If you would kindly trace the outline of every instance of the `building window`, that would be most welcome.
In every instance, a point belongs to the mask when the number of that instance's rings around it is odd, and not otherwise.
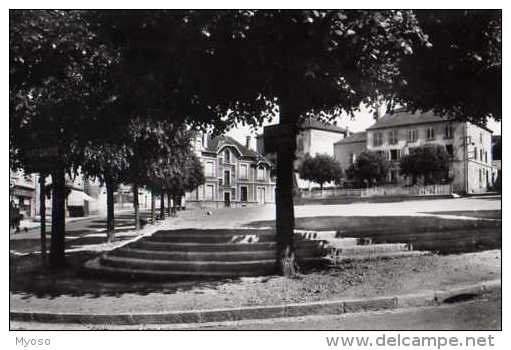
[[[479,154],[479,158],[481,162],[483,159],[483,149],[480,149]]]
[[[214,165],[213,161],[207,161],[205,165],[205,175],[209,177],[213,177],[214,175]]]
[[[243,179],[247,179],[248,177],[248,165],[246,164],[241,164],[240,167],[240,178]]]
[[[435,139],[435,129],[432,127],[428,127],[426,131],[427,131],[426,136],[427,140],[429,140],[430,141]]]
[[[224,173],[224,186],[230,186],[230,172],[229,170],[225,170]]]
[[[485,163],[488,163],[488,153],[489,152],[485,151]]]
[[[229,164],[231,163],[230,152],[228,149],[225,149],[224,154],[224,163]]]
[[[247,202],[248,200],[248,190],[246,186],[241,186],[240,189],[240,200],[243,202]]]
[[[445,139],[452,139],[453,137],[453,126],[451,125],[446,125],[445,128]]]
[[[206,188],[206,192],[205,199],[208,200],[214,200],[214,185],[207,185]]]
[[[480,144],[483,144],[483,136],[482,132],[480,132],[479,137]]]
[[[398,161],[400,158],[400,150],[390,150],[390,157],[392,161]]]
[[[236,200],[236,190],[237,189],[233,188],[231,190],[231,198],[232,196],[231,200]]]
[[[416,142],[417,140],[417,129],[410,129],[408,130],[407,141],[410,142]]]
[[[259,166],[257,169],[257,179],[260,180],[264,180],[265,178],[265,168],[263,166]]]
[[[474,147],[474,160],[477,160],[477,147]]]
[[[480,187],[482,187],[483,183],[483,169],[480,168],[479,171],[479,179]]]
[[[451,159],[454,155],[453,148],[453,145],[446,145],[446,151]]]
[[[383,143],[383,134],[381,132],[377,132],[373,134],[373,146],[378,147],[376,146],[381,146]]]
[[[398,143],[398,131],[396,129],[389,131],[389,143],[393,145]]]

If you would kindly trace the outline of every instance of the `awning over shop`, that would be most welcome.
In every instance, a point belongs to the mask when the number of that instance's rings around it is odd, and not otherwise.
[[[71,192],[68,197],[67,200],[68,206],[82,206],[84,205],[84,201],[95,201],[97,200],[88,195],[84,192],[83,191],[71,190]]]

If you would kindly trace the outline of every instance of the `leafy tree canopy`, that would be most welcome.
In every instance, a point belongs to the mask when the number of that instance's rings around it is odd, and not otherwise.
[[[326,154],[321,154],[311,157],[307,154],[300,166],[298,170],[300,177],[303,179],[315,182],[319,184],[322,189],[325,182],[334,182],[332,181],[338,182],[342,176],[342,170],[339,164],[335,160],[334,158]]]
[[[431,183],[438,183],[447,178],[449,170],[449,156],[444,146],[438,145],[431,145],[414,148],[410,154],[403,156],[400,160],[400,173],[403,175],[412,177],[414,185],[419,177],[423,177],[426,184]]]
[[[370,185],[374,183],[381,184],[385,182],[389,167],[389,162],[379,153],[371,151],[365,151],[359,155],[355,163],[350,166],[346,172],[348,178],[356,182],[359,186]]]

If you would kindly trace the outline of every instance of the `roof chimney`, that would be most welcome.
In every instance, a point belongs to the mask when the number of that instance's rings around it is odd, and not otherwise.
[[[202,148],[205,149],[208,147],[208,136],[206,132],[203,132],[202,134],[202,138],[201,142],[202,144]]]
[[[245,145],[248,149],[253,150],[252,139],[250,135],[246,136],[246,145]]]

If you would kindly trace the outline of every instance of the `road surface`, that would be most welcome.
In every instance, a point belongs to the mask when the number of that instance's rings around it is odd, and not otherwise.
[[[329,316],[314,316],[285,319],[274,319],[255,321],[247,321],[208,325],[200,327],[189,327],[196,329],[251,330],[496,330],[501,329],[501,293],[491,293],[473,300],[452,304],[446,304],[441,306],[403,309],[391,311],[370,312]]]

